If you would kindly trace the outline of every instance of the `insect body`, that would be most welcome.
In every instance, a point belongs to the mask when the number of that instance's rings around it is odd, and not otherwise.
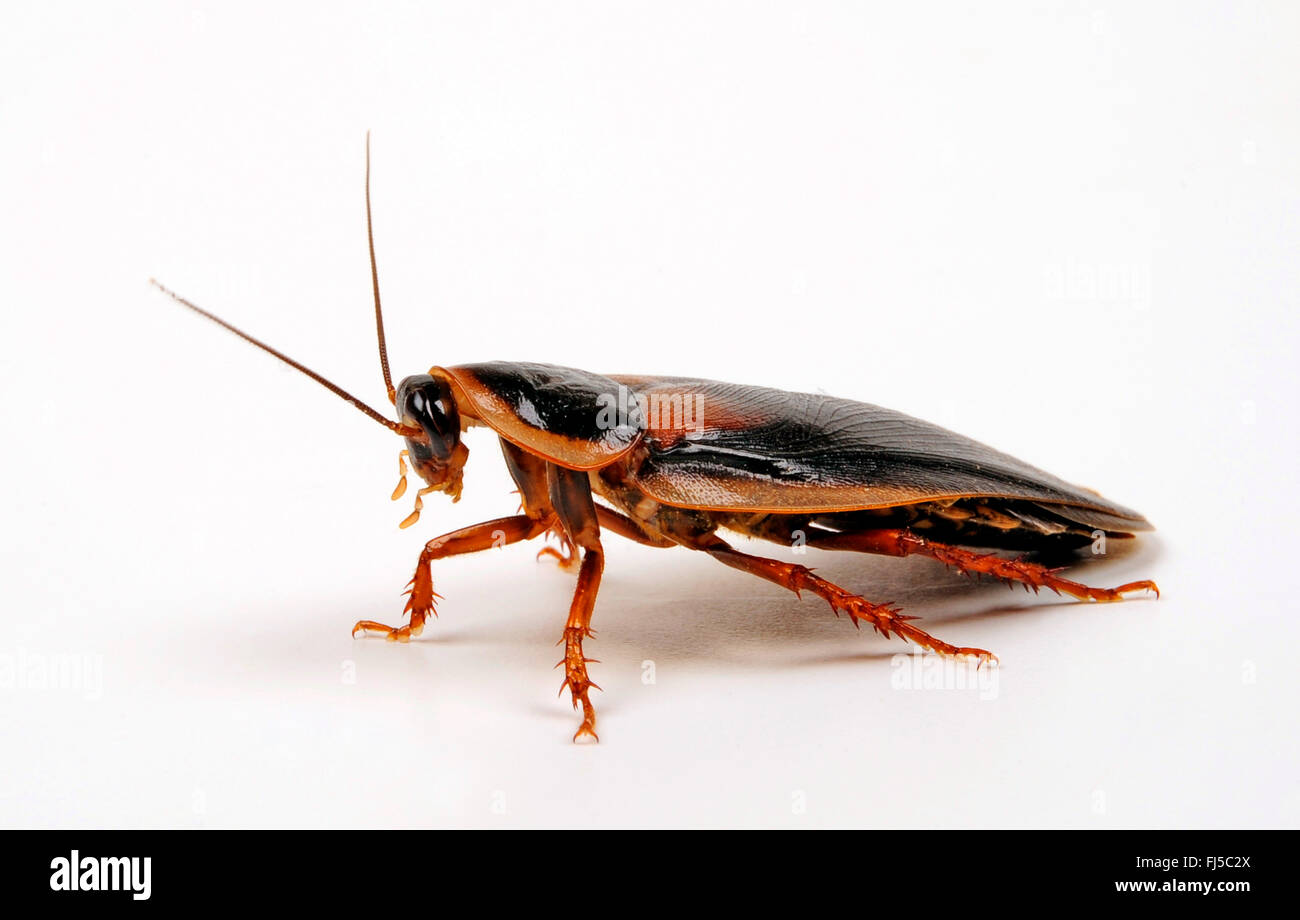
[[[1115,601],[1132,592],[1158,589],[1148,580],[1102,590],[1068,580],[1042,564],[979,550],[1070,551],[1092,542],[1097,532],[1119,538],[1152,528],[1141,515],[958,434],[880,407],[836,398],[690,378],[605,375],[545,364],[498,362],[433,368],[393,386],[388,368],[372,235],[370,252],[381,367],[398,419],[394,422],[288,357],[156,284],[176,300],[299,369],[406,439],[396,499],[405,492],[406,460],[424,483],[404,527],[417,521],[425,494],[440,491],[458,499],[468,451],[461,438],[466,428],[484,426],[496,434],[523,503],[520,513],[453,531],[425,544],[409,587],[405,626],[358,621],[353,634],[375,633],[403,642],[420,633],[435,608],[433,561],[556,533],[566,552],[549,551],[578,566],[577,586],[564,628],[564,683],[583,719],[573,740],[597,738],[584,648],[604,565],[602,540],[609,532],[650,546],[687,548],[791,590],[819,595],[838,614],[941,654],[995,660],[988,650],[950,645],[924,631],[892,604],[871,602],[820,577],[806,567],[739,551],[718,535],[724,530],[783,544],[895,556],[923,555],[961,571],[1096,601]],[[366,202],[369,231],[369,157],[367,144]]]

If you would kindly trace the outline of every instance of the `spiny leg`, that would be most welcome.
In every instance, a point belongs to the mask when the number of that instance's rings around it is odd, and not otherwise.
[[[739,552],[716,536],[708,535],[694,546],[729,566],[763,578],[799,594],[806,589],[826,600],[836,614],[846,613],[856,627],[864,620],[886,638],[892,634],[914,642],[924,648],[949,656],[973,656],[981,663],[997,661],[996,656],[984,649],[955,646],[937,639],[911,623],[916,617],[902,615],[898,607],[892,604],[874,604],[815,574],[807,567]]]
[[[590,688],[601,689],[588,676],[586,665],[598,661],[584,657],[582,642],[584,638],[595,635],[589,626],[603,568],[603,552],[598,549],[587,549],[583,552],[577,587],[562,639],[565,649],[565,658],[556,666],[565,668],[565,677],[560,689],[561,694],[567,688],[571,693],[575,710],[581,705],[583,713],[583,721],[573,738],[575,742],[583,738],[599,739],[595,731],[595,710],[589,698]]]
[[[601,689],[588,677],[586,665],[597,661],[584,656],[582,639],[594,636],[590,622],[603,568],[603,550],[599,540],[600,528],[605,527],[620,535],[649,546],[670,547],[678,544],[666,538],[650,535],[631,519],[617,512],[590,502],[589,496],[585,504],[580,496],[575,500],[560,499],[556,506],[565,509],[565,517],[575,516],[580,523],[575,526],[574,540],[569,546],[579,543],[585,547],[574,597],[562,640],[565,646],[565,657],[556,667],[565,666],[565,678],[559,692],[570,689],[575,709],[581,704],[584,721],[574,736],[574,742],[587,737],[599,741],[595,728],[595,712],[589,698],[590,689]],[[580,493],[583,487],[580,483],[577,488]]]
[[[1105,602],[1122,600],[1125,594],[1148,589],[1159,596],[1159,589],[1153,581],[1146,580],[1127,583],[1116,588],[1094,588],[1061,577],[1056,574],[1060,570],[1019,559],[1009,559],[928,540],[906,529],[890,529],[817,536],[809,540],[809,545],[822,549],[849,550],[892,556],[923,555],[968,574],[988,575],[1010,582],[1020,582],[1036,592],[1043,587],[1081,599]]]
[[[583,639],[593,635],[590,624],[603,570],[603,551],[596,508],[591,496],[589,477],[585,473],[550,465],[547,472],[550,501],[571,543],[583,549],[577,585],[561,641],[565,648],[565,657],[556,667],[564,666],[565,677],[560,689],[561,695],[567,687],[571,694],[574,708],[582,707],[583,721],[572,739],[576,742],[583,739],[599,740],[595,730],[595,710],[589,698],[589,690],[601,688],[590,680],[585,666],[596,661],[584,657]]]
[[[410,615],[408,624],[399,628],[368,620],[359,621],[353,628],[354,637],[358,632],[383,632],[389,641],[408,642],[411,636],[419,636],[428,615],[436,615],[434,600],[439,597],[433,590],[431,562],[436,559],[476,552],[532,538],[547,530],[553,522],[553,518],[534,518],[525,514],[485,522],[445,534],[427,543],[420,556],[414,576],[408,586],[408,599],[404,611]]]

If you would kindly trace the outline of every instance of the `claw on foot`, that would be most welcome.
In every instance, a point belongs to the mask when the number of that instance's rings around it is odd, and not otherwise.
[[[409,642],[412,636],[419,636],[423,630],[423,623],[414,623],[397,628],[373,621],[363,620],[356,623],[351,631],[354,639],[359,632],[365,634],[377,633],[384,634],[387,641],[404,643]]]
[[[556,537],[560,545],[558,549],[550,546],[545,546],[535,555],[538,561],[545,557],[553,557],[562,569],[571,569],[580,563],[580,558],[576,548],[561,526],[557,524],[547,534],[547,540],[552,536]]]
[[[1102,601],[1121,600],[1123,595],[1139,591],[1149,591],[1154,593],[1158,600],[1160,596],[1160,590],[1154,581],[1148,580],[1143,580],[1125,584],[1113,589],[1104,589],[1109,596],[1097,599]]]
[[[1124,595],[1139,591],[1152,591],[1159,598],[1159,589],[1152,580],[1134,581],[1115,588],[1096,588],[1061,577],[1058,573],[1063,569],[1048,567],[1019,558],[1009,559],[991,553],[979,554],[962,548],[929,542],[913,534],[903,532],[898,537],[898,555],[921,553],[978,580],[981,573],[1007,582],[1009,587],[1020,584],[1037,594],[1044,586],[1059,595],[1065,594],[1083,600],[1099,602],[1110,602],[1122,600]]]
[[[412,636],[418,636],[422,634],[425,622],[429,616],[436,616],[434,601],[442,597],[433,591],[431,576],[428,572],[427,562],[422,561],[405,592],[409,596],[405,605],[404,612],[409,615],[409,623],[401,627],[391,627],[385,624],[368,620],[357,621],[352,630],[352,635],[355,639],[359,633],[368,634],[372,633],[383,634],[388,642],[408,643]]]
[[[563,639],[565,646],[565,657],[556,665],[565,667],[565,677],[560,688],[561,696],[566,689],[570,691],[574,710],[582,707],[583,721],[573,738],[574,742],[587,741],[595,742],[599,740],[595,730],[595,710],[589,698],[589,691],[602,689],[590,679],[585,667],[596,660],[585,657],[582,647],[582,639],[590,635],[590,629],[582,626],[565,628]]]
[[[958,647],[934,638],[918,628],[905,625],[903,630],[896,630],[896,634],[905,639],[910,639],[922,647],[942,656],[957,659],[973,659],[978,669],[987,664],[996,667],[1001,663],[996,655],[986,650],[973,647]]]
[[[832,594],[828,599],[837,617],[841,611],[848,616],[856,628],[865,620],[884,638],[889,638],[893,635],[941,655],[956,658],[975,658],[978,668],[988,663],[995,666],[999,663],[996,655],[986,650],[972,647],[958,647],[937,639],[911,623],[920,617],[902,614],[900,607],[892,603],[874,604],[857,595],[842,592]]]

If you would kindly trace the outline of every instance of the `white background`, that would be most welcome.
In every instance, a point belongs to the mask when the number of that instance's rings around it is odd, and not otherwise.
[[[1297,7],[1286,3],[1166,4],[309,4],[6,4],[0,23],[0,334],[3,342],[0,690],[0,824],[24,826],[1295,826],[1298,822],[1294,579],[1300,145]],[[823,607],[700,558],[609,541],[609,563],[595,618],[600,746],[577,746],[554,662],[573,579],[523,546],[437,565],[441,617],[409,647],[349,637],[355,619],[399,620],[402,590],[424,539],[516,508],[494,438],[475,431],[462,503],[434,496],[419,527],[398,531],[410,503],[389,504],[399,441],[310,382],[173,305],[145,283],[152,274],[380,405],[361,205],[363,135],[374,129],[376,235],[395,373],[484,359],[534,359],[604,371],[698,375],[855,397],[934,420],[1140,509],[1160,530],[1129,552],[1080,563],[1076,576],[1101,586],[1155,577],[1164,598],[1097,607],[972,584],[929,561],[812,556],[803,560],[878,601],[898,601],[946,640],[995,650],[1003,665],[986,689],[907,689],[906,646],[854,630]]]

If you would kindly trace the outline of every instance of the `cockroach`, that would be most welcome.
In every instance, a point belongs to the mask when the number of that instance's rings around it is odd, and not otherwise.
[[[386,350],[370,204],[370,150],[367,136],[365,183],[368,245],[381,372],[398,419],[391,420],[324,377],[150,279],[174,300],[305,374],[404,439],[394,500],[405,494],[408,464],[423,481],[403,528],[416,523],[426,494],[441,491],[458,501],[469,452],[461,436],[468,428],[483,426],[495,433],[522,501],[519,513],[445,533],[425,544],[407,588],[406,625],[392,627],[366,619],[355,624],[352,635],[377,634],[399,643],[421,634],[438,601],[430,568],[433,561],[554,534],[562,549],[543,549],[577,571],[577,586],[562,633],[564,682],[582,721],[572,740],[598,740],[583,640],[592,637],[592,615],[604,565],[602,535],[608,532],[654,548],[685,547],[795,592],[812,592],[849,619],[943,655],[997,663],[985,649],[951,645],[921,629],[897,605],[866,600],[800,565],[739,551],[718,534],[725,531],[776,543],[890,556],[923,555],[968,575],[989,577],[1090,601],[1116,601],[1133,592],[1159,590],[1149,579],[1100,589],[1065,579],[1058,569],[1007,551],[1067,555],[1100,537],[1127,538],[1152,528],[1143,515],[951,431],[878,406],[833,397],[695,378],[606,374],[542,363],[498,362],[433,367],[393,385]]]

